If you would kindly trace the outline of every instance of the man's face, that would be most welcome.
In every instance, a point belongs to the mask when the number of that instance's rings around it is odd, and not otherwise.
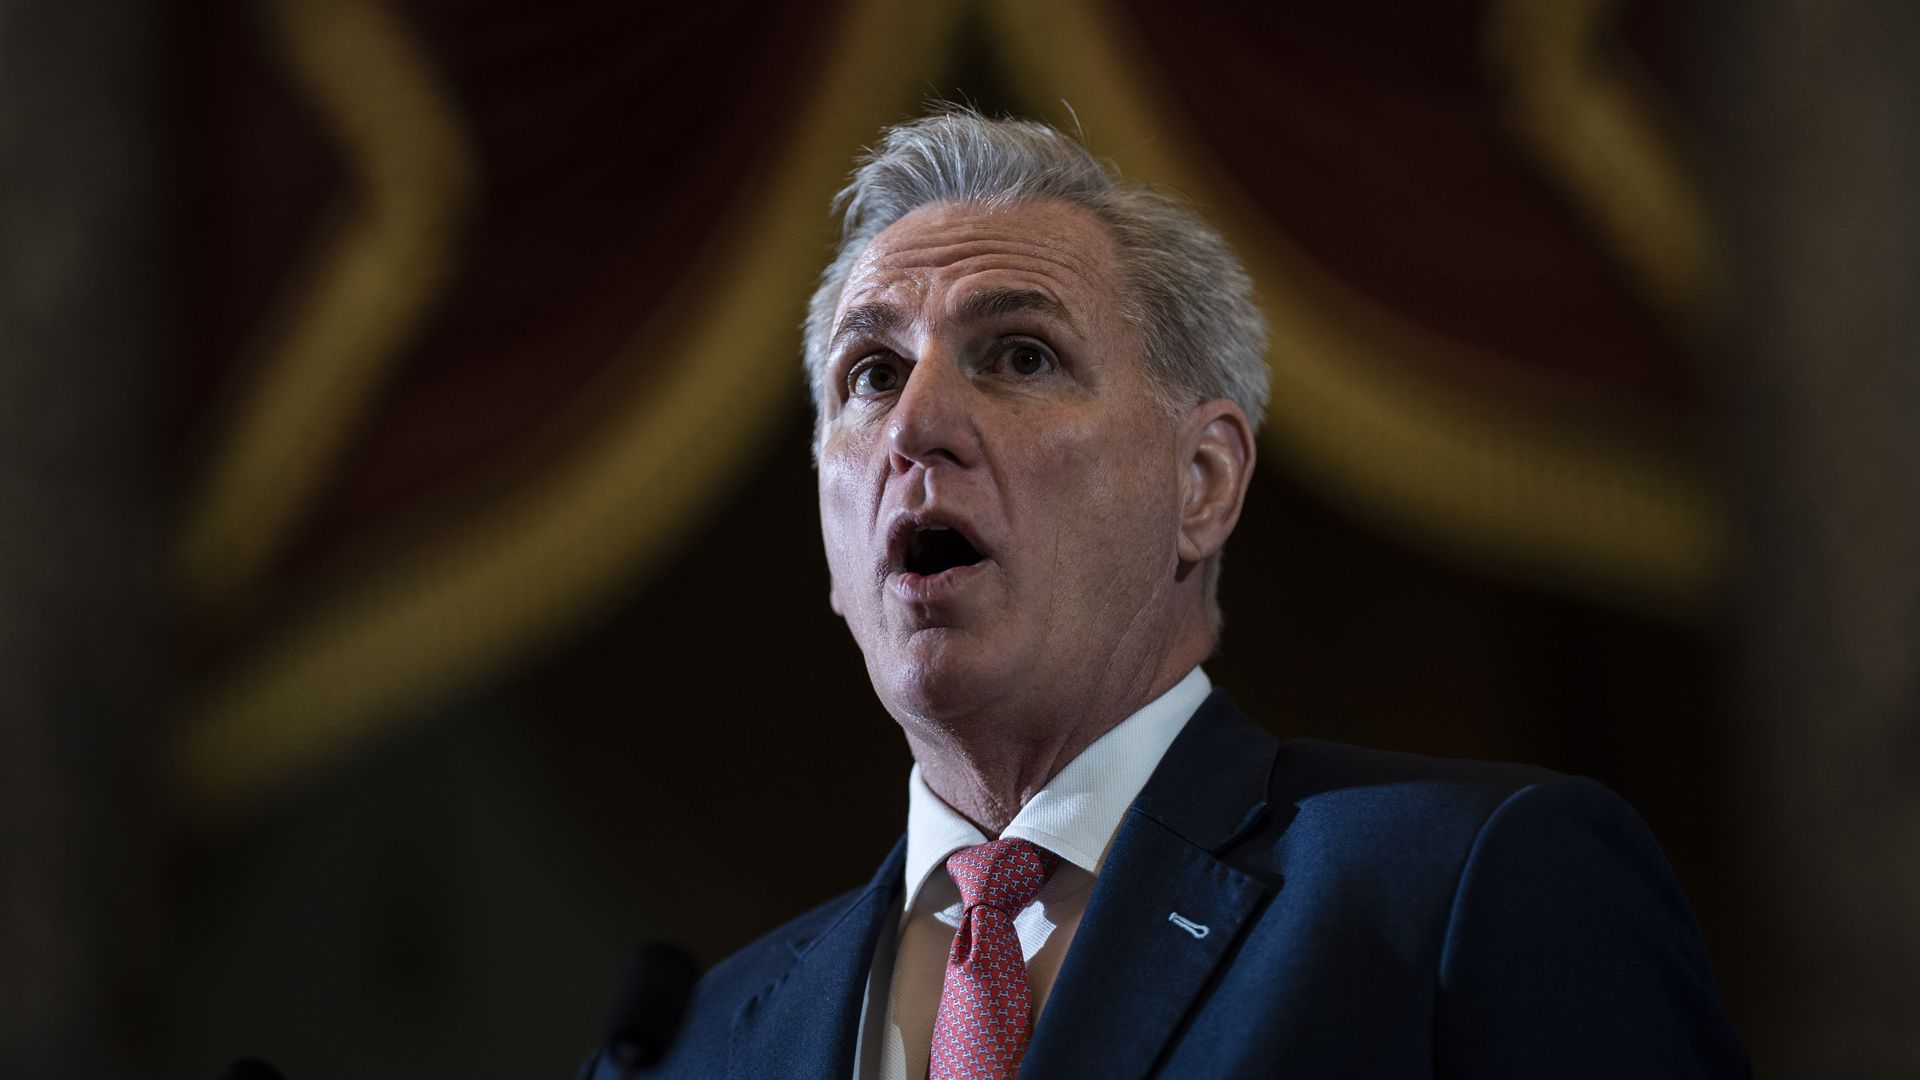
[[[862,648],[876,691],[897,719],[956,717],[982,710],[1088,699],[1110,667],[1151,661],[1173,630],[1182,475],[1174,423],[1151,393],[1133,327],[1123,318],[1117,249],[1104,225],[1080,208],[1042,201],[989,210],[949,204],[923,207],[881,232],[861,255],[843,291],[825,364],[818,472],[823,534],[832,577],[832,601]]]

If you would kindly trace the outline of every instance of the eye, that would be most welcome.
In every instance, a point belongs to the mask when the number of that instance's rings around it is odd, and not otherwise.
[[[1006,371],[1019,376],[1035,376],[1050,372],[1058,366],[1053,354],[1042,346],[1029,342],[1013,342],[1002,351],[1002,362]]]
[[[889,357],[877,356],[859,363],[848,375],[849,396],[862,397],[889,393],[898,389],[904,380],[897,361]]]

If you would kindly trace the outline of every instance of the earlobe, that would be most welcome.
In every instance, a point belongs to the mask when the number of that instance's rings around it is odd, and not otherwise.
[[[1243,412],[1232,402],[1222,399],[1201,403],[1189,416],[1181,527],[1177,548],[1181,562],[1198,563],[1222,549],[1238,518],[1255,459],[1251,430]]]

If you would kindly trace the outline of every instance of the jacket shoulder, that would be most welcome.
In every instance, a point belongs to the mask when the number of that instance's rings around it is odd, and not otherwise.
[[[1426,830],[1442,824],[1479,826],[1508,796],[1530,785],[1561,779],[1560,774],[1536,766],[1433,757],[1367,748],[1311,738],[1280,738],[1252,719],[1217,687],[1169,750],[1138,804],[1160,820],[1181,822],[1180,832],[1207,844],[1211,818],[1238,813],[1230,804],[1239,798],[1258,799],[1270,810],[1268,838],[1303,823],[1347,826],[1374,831],[1373,848],[1402,824]]]
[[[711,982],[715,988],[743,985],[748,994],[785,969],[800,951],[835,925],[869,888],[864,886],[840,894],[768,931],[716,964],[701,980],[702,988]]]
[[[1740,1042],[1725,1019],[1699,930],[1656,841],[1628,802],[1598,782],[1533,766],[1426,757],[1307,739],[1274,742],[1265,824],[1222,855],[1229,863],[1268,882],[1276,897],[1243,945],[1244,993],[1256,999],[1274,985],[1272,971],[1303,967],[1328,973],[1315,986],[1321,1008],[1357,1020],[1351,1030],[1376,1030],[1379,1011],[1396,999],[1408,1004],[1408,1024],[1431,1023],[1418,1048],[1431,1055],[1418,1071],[1463,1076],[1750,1075]]]
[[[1305,820],[1336,820],[1351,828],[1372,831],[1408,828],[1426,836],[1438,830],[1462,830],[1474,834],[1512,795],[1534,786],[1570,784],[1606,792],[1601,785],[1531,765],[1430,757],[1303,738],[1283,741],[1276,756],[1269,789],[1270,806],[1291,808]]]
[[[832,929],[873,886],[864,886],[839,895],[765,933],[719,962],[703,975],[693,990],[684,1018],[665,1058],[641,1075],[652,1077],[710,1077],[724,1075],[735,1019],[746,1002],[788,971],[807,945]],[[577,1080],[597,1080],[621,1075],[602,1046],[580,1069]]]
[[[1281,741],[1275,779],[1305,796],[1319,790],[1402,783],[1436,785],[1458,797],[1507,795],[1523,786],[1563,776],[1551,770],[1526,764],[1437,757],[1363,747],[1312,738],[1294,738]]]

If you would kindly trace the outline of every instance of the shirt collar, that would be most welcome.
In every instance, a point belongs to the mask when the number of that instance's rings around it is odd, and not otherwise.
[[[1108,731],[1076,757],[1022,807],[1001,836],[1027,839],[1091,874],[1096,874],[1121,820],[1170,745],[1211,691],[1211,682],[1197,665],[1179,683]],[[953,851],[987,842],[986,836],[927,787],[916,764],[910,772],[904,908],[911,911],[926,881]]]

